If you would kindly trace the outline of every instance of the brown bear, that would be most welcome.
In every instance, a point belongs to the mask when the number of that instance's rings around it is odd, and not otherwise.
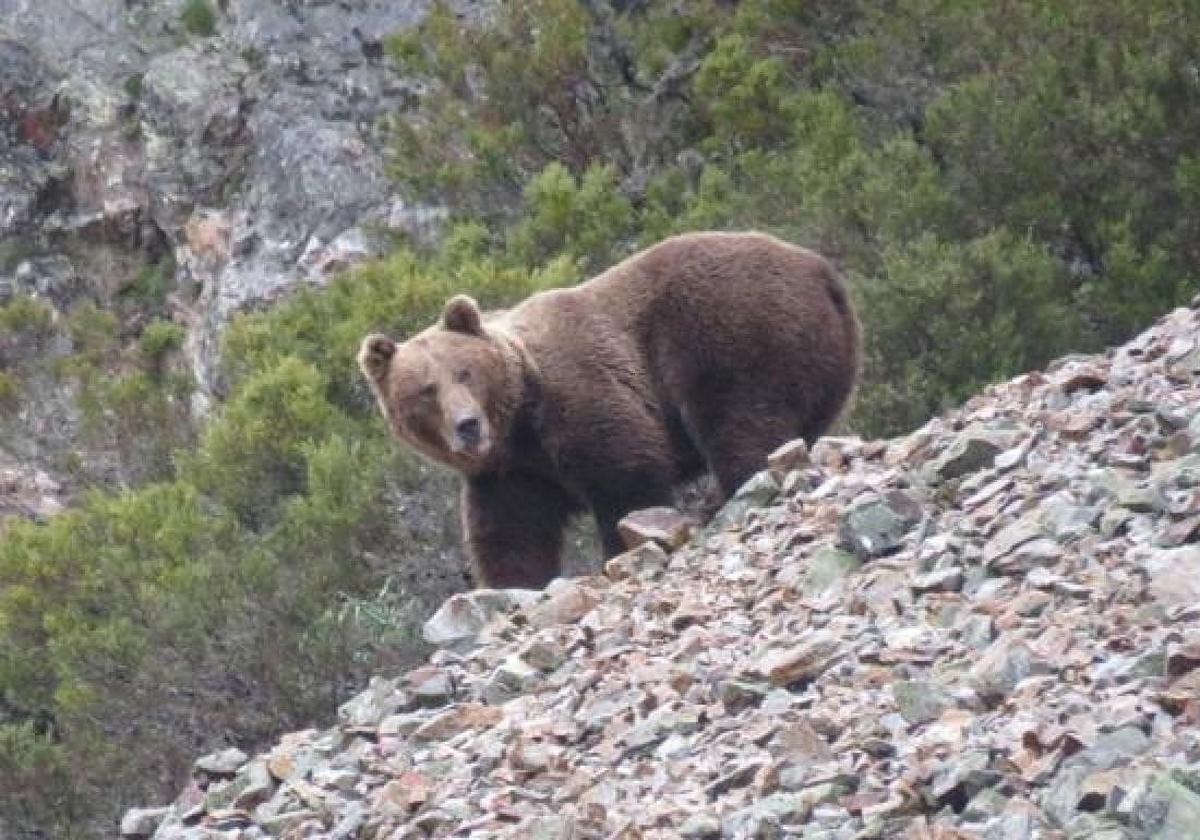
[[[591,510],[607,557],[621,552],[617,522],[631,510],[671,503],[674,487],[707,471],[714,474],[723,500],[765,464],[766,455],[783,443],[800,436],[811,444],[836,418],[854,387],[859,355],[859,330],[846,291],[830,264],[817,254],[760,233],[696,233],[677,236],[641,252],[577,287],[539,292],[511,310],[483,315],[472,298],[457,295],[447,303],[440,322],[400,345],[381,334],[365,338],[358,358],[394,434],[430,459],[458,470],[463,475],[462,515],[467,548],[480,586],[539,588],[559,574],[564,525],[573,513]]]

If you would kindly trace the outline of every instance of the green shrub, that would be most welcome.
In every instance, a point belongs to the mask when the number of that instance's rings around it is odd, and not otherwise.
[[[200,37],[210,37],[215,33],[216,25],[216,13],[209,0],[186,0],[180,13],[180,20],[185,30],[192,35]]]
[[[883,433],[896,426],[917,426],[931,415],[966,399],[987,383],[1030,369],[1077,344],[1081,325],[1076,314],[1065,306],[1068,279],[1062,266],[1042,246],[1000,230],[965,243],[946,243],[930,235],[886,249],[878,276],[855,278],[869,326],[866,336],[867,399],[857,403],[853,426],[867,434]]]
[[[527,215],[515,228],[511,237],[512,255],[525,264],[536,265],[561,255],[596,272],[610,264],[621,249],[623,239],[630,235],[634,219],[631,205],[617,189],[616,174],[610,166],[596,165],[589,167],[578,182],[564,166],[554,162],[530,182],[525,191]]]
[[[143,266],[134,277],[133,281],[121,289],[121,296],[129,299],[139,306],[157,305],[162,303],[171,287],[175,270],[175,263],[173,258],[166,256],[153,263]],[[140,121],[137,125],[140,132]]]
[[[16,295],[0,309],[0,330],[36,337],[45,337],[53,332],[53,311],[50,306],[35,298],[25,295]]]
[[[208,508],[194,491],[180,485],[157,485],[130,495],[88,498],[80,510],[62,514],[45,527],[16,522],[0,542],[0,684],[5,686],[4,701],[26,728],[0,727],[0,762],[19,763],[28,782],[26,805],[13,815],[10,800],[0,800],[0,811],[6,820],[31,811],[54,811],[65,798],[95,801],[102,790],[114,806],[128,805],[139,785],[165,772],[178,772],[170,753],[140,741],[154,732],[152,721],[185,721],[197,712],[178,696],[179,689],[194,690],[204,678],[193,670],[230,603],[223,587],[239,573],[230,566],[236,535],[227,519]],[[52,728],[53,746],[37,736]],[[150,728],[127,724],[143,720]],[[68,821],[69,811],[57,812]]]
[[[118,332],[120,323],[113,313],[99,308],[89,300],[74,308],[68,317],[66,324],[66,330],[73,343],[76,355],[97,366],[119,350]]]
[[[22,391],[22,386],[19,380],[12,374],[6,371],[0,370],[0,413],[12,412],[19,404]]]
[[[325,381],[317,369],[295,357],[284,357],[278,365],[246,379],[239,390],[203,432],[197,453],[189,462],[188,475],[242,521],[256,527],[263,525],[280,497],[304,490],[305,449],[336,427],[337,413],[325,396]]]
[[[149,323],[143,330],[138,342],[138,351],[143,360],[156,369],[160,368],[166,356],[182,347],[186,336],[186,330],[180,325],[164,320],[156,320]]]
[[[621,108],[618,102],[605,102],[606,90],[595,82],[591,71],[596,59],[589,36],[593,22],[585,5],[572,0],[516,0],[499,5],[486,28],[463,27],[448,4],[436,2],[418,30],[388,40],[388,53],[405,71],[426,74],[438,83],[438,93],[426,99],[427,120],[400,119],[391,124],[396,174],[426,192],[450,195],[473,208],[495,207],[494,197],[518,194],[525,180],[553,160],[563,161],[577,174],[621,144],[616,121],[603,112]],[[482,85],[478,96],[470,96],[474,78]],[[471,74],[476,65],[484,72]]]
[[[701,65],[695,78],[694,89],[703,103],[713,131],[705,144],[716,152],[727,147],[739,149],[774,145],[787,137],[794,114],[791,91],[786,78],[786,66],[780,59],[772,56],[759,58],[751,54],[751,45],[743,35],[735,32],[721,36]]]
[[[123,83],[122,87],[128,97],[132,100],[136,100],[140,99],[143,90],[144,74],[139,72],[128,76]]]
[[[0,800],[7,804],[1,810],[13,812],[18,824],[37,826],[55,836],[68,836],[73,828],[72,822],[83,816],[83,801],[72,784],[71,766],[66,752],[43,723],[26,721],[18,723],[0,723]]]

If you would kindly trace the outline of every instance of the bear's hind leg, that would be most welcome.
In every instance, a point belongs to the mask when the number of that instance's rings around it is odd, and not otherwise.
[[[570,502],[563,490],[550,482],[535,477],[509,474],[503,477],[479,477],[467,479],[463,487],[462,510],[464,538],[478,586],[492,588],[541,588],[560,574],[564,527],[572,511]]]
[[[751,397],[745,403],[734,401],[729,411],[708,411],[693,419],[697,444],[717,482],[719,494],[719,504],[723,504],[754,474],[766,468],[766,457],[781,445],[801,435],[799,424],[790,420],[790,412],[778,413],[769,406],[755,404]]]

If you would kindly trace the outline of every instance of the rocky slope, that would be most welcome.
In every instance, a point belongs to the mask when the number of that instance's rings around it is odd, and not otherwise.
[[[129,812],[122,833],[160,838],[357,837],[669,838],[766,837],[1019,840],[1069,837],[1180,840],[1200,834],[1200,300],[1105,356],[1072,358],[998,386],[904,438],[883,442],[825,438],[809,456],[802,446],[786,448],[707,527],[682,545],[671,517],[634,524],[629,539],[649,541],[606,564],[605,576],[556,581],[545,592],[479,591],[453,597],[426,625],[426,636],[441,647],[428,664],[400,676],[380,677],[342,708],[335,728],[292,733],[254,759],[234,749],[197,760],[193,780],[170,808]]]
[[[428,5],[421,0],[282,3],[249,0],[146,0],[115,4],[108,0],[0,0],[0,306],[16,293],[34,295],[63,314],[85,299],[103,308],[133,310],[121,330],[134,336],[147,316],[166,316],[188,327],[187,355],[197,383],[196,408],[202,410],[218,387],[217,354],[221,330],[235,311],[267,304],[298,283],[321,282],[331,271],[381,251],[396,235],[429,236],[439,220],[438,209],[407,206],[385,174],[379,118],[404,111],[418,92],[383,59],[382,38],[418,21]],[[63,456],[88,448],[79,440],[79,414],[68,385],[49,375],[27,374],[20,416],[11,428],[0,426],[0,454],[29,468],[58,469]],[[69,342],[60,341],[28,358],[0,345],[0,370],[71,353]],[[84,452],[92,474],[116,484],[102,452]]]

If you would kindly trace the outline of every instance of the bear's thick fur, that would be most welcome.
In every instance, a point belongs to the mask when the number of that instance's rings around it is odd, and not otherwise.
[[[466,544],[480,586],[541,587],[559,573],[564,524],[573,513],[590,509],[595,517],[607,557],[622,550],[616,523],[631,510],[671,503],[673,488],[707,470],[715,475],[723,499],[765,464],[765,457],[780,444],[800,436],[812,443],[835,419],[852,390],[858,366],[858,327],[844,288],[829,264],[816,254],[760,233],[696,233],[677,236],[639,253],[578,287],[538,293],[513,309],[483,316],[472,299],[459,295],[448,303],[440,322],[400,345],[379,334],[364,339],[359,360],[395,435],[431,459],[458,470],[464,477],[462,508]]]

